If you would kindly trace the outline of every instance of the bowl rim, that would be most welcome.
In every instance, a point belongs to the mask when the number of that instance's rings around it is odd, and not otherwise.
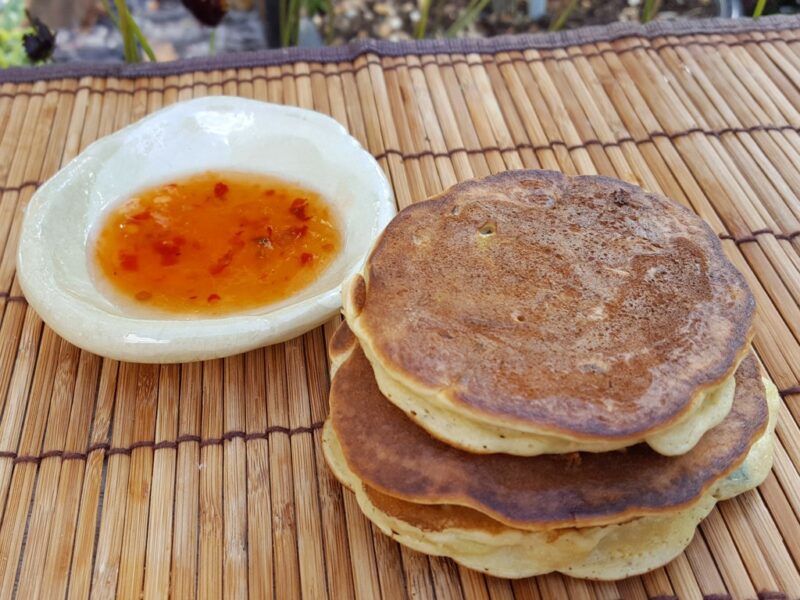
[[[81,348],[112,359],[143,363],[174,363],[223,357],[293,338],[323,323],[340,310],[342,283],[361,269],[374,241],[396,213],[397,209],[389,180],[375,159],[338,121],[327,115],[307,109],[233,96],[209,96],[170,104],[90,144],[35,191],[26,206],[16,256],[17,279],[28,303],[58,335]],[[366,232],[370,237],[363,252],[354,256],[349,267],[345,264],[341,277],[314,295],[292,302],[292,296],[302,294],[303,289],[289,297],[276,308],[252,309],[245,313],[203,318],[158,318],[110,313],[67,291],[51,264],[53,245],[42,242],[39,227],[55,205],[52,198],[68,183],[74,184],[76,177],[87,182],[86,163],[92,157],[102,156],[122,138],[158,119],[166,123],[169,113],[201,110],[223,113],[242,111],[267,111],[282,117],[299,118],[329,131],[323,139],[350,146],[369,171],[367,179],[375,209],[375,221]],[[104,298],[108,297],[92,282],[92,291]],[[79,242],[85,247],[90,238]]]

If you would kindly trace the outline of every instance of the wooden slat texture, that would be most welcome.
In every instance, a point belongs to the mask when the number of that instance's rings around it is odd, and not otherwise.
[[[0,86],[0,598],[351,598],[525,599],[800,598],[800,102],[800,26],[738,32],[703,29],[597,38],[559,47],[507,45],[497,51],[441,50],[428,54],[363,51],[351,60],[234,66],[149,77],[141,70],[136,78],[90,75]],[[291,341],[222,360],[171,366],[121,364],[77,349],[55,335],[27,305],[15,278],[15,256],[23,210],[38,186],[93,141],[173,102],[213,94],[226,94],[301,106],[331,115],[373,153],[391,181],[401,209],[461,180],[517,168],[545,168],[617,176],[674,198],[699,213],[722,238],[724,250],[749,281],[758,302],[754,349],[783,395],[774,471],[759,489],[715,508],[684,553],[664,568],[647,575],[609,583],[578,581],[556,574],[512,582],[486,577],[443,558],[425,556],[395,544],[363,518],[353,497],[329,474],[321,450],[321,426],[327,414],[329,367],[325,347],[340,318]]]

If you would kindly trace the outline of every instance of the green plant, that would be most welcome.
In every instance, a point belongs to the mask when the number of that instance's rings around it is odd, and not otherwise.
[[[418,39],[422,39],[425,37],[427,28],[430,11],[433,4],[433,0],[419,0],[420,19],[415,30],[415,37]]]
[[[300,0],[279,0],[280,37],[281,46],[292,46],[297,44],[299,33],[300,10],[301,6]]]
[[[754,9],[753,14],[753,18],[758,18],[762,15],[766,5],[766,0],[758,0]]]
[[[480,15],[489,2],[491,0],[471,0],[470,3],[453,24],[447,29],[446,34],[449,37],[455,36],[459,32],[475,21]]]
[[[419,4],[420,14],[420,19],[415,30],[415,38],[422,39],[426,37],[430,21],[430,14],[432,9],[434,11],[433,30],[438,32],[444,5],[444,0],[420,0]],[[445,30],[444,35],[451,38],[476,21],[491,0],[470,0],[469,4],[461,13],[453,24]]]
[[[326,43],[330,43],[333,38],[334,28],[334,8],[332,0],[304,0],[304,7],[305,13],[308,17],[312,17],[318,14],[324,17],[323,34]]]
[[[278,0],[278,33],[280,45],[284,47],[298,45],[300,20],[302,12],[309,17],[319,14],[325,16],[324,35],[327,42],[333,38],[333,27],[334,9],[332,0]]]
[[[658,12],[661,4],[661,0],[644,0],[640,16],[640,21],[644,23],[648,22],[653,19]]]
[[[11,66],[19,66],[31,64],[23,45],[23,36],[30,31],[29,27],[23,25],[24,21],[24,0],[11,0],[0,13],[0,68],[5,68]]]
[[[48,61],[55,47],[55,35],[43,22],[26,11],[24,0],[9,0],[0,13],[0,68],[15,66],[22,66]]]
[[[133,18],[124,0],[115,0],[116,15],[108,0],[102,0],[104,8],[114,24],[122,35],[125,60],[129,63],[136,63],[141,61],[141,56],[139,50],[139,46],[151,61],[156,62],[156,57],[146,38]]]
[[[552,22],[549,28],[550,31],[558,31],[562,29],[572,13],[578,5],[578,0],[570,0],[558,15],[555,21]]]

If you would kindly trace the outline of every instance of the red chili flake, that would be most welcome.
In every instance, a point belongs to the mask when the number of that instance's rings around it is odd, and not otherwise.
[[[314,259],[314,255],[310,253],[306,252],[305,252],[301,254],[300,259],[301,264],[304,265],[310,264],[313,260]]]
[[[330,243],[325,243],[324,245],[323,243],[322,249],[326,251],[331,251],[334,249],[334,245]]]
[[[177,263],[180,255],[180,245],[174,240],[162,240],[153,244],[154,250],[161,256],[161,265],[168,266],[173,265]]]
[[[290,213],[299,219],[303,221],[308,221],[311,217],[306,214],[306,209],[308,205],[308,201],[303,198],[296,198],[292,203],[290,207]]]
[[[275,190],[273,189],[269,189],[264,192],[265,197],[266,196],[271,196],[275,194]]]
[[[233,257],[233,252],[234,251],[230,250],[223,255],[223,256],[219,258],[217,262],[209,268],[209,273],[213,275],[218,275],[230,265],[232,261]]]
[[[287,229],[287,233],[293,238],[298,239],[304,237],[309,227],[305,225],[301,227],[291,227]]]
[[[218,294],[214,293],[213,293],[208,296],[207,301],[210,302],[215,302],[220,300],[221,298]]]
[[[142,221],[147,220],[151,218],[151,214],[149,210],[145,210],[143,211],[138,213],[131,216],[131,218],[138,221]]]
[[[135,298],[140,301],[146,301],[151,299],[153,295],[149,292],[145,291],[140,291],[136,293]]]
[[[138,270],[138,258],[136,255],[120,252],[119,257],[120,264],[123,270],[130,271],[134,271]]]
[[[221,182],[217,182],[214,187],[214,192],[215,196],[219,198],[225,195],[229,190],[229,186]]]

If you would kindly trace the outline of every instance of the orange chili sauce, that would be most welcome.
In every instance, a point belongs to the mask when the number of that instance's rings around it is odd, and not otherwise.
[[[341,238],[330,209],[318,194],[278,180],[250,174],[209,172],[142,192],[111,210],[100,225],[94,248],[94,258],[99,271],[114,292],[142,306],[171,313],[218,315],[235,312],[280,301],[309,285],[332,261],[341,247]]]

